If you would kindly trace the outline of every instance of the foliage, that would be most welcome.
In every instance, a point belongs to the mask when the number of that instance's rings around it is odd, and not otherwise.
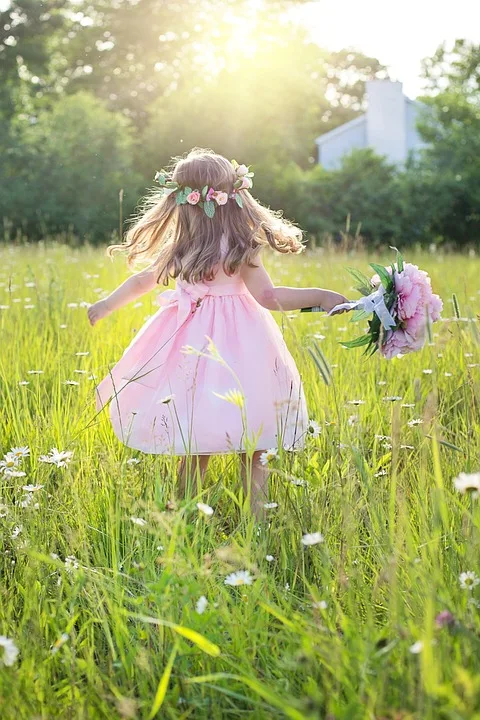
[[[407,718],[472,720],[480,703],[480,588],[461,589],[459,574],[470,570],[480,575],[480,500],[458,494],[451,480],[461,472],[479,471],[479,324],[445,316],[429,345],[415,355],[389,362],[340,347],[356,330],[343,316],[301,315],[278,318],[303,376],[310,414],[323,429],[318,438],[309,437],[304,452],[284,453],[273,465],[269,499],[279,506],[268,511],[269,528],[258,532],[243,504],[239,464],[230,456],[215,459],[204,484],[196,484],[190,500],[176,503],[176,459],[138,453],[119,444],[104,413],[96,417],[92,372],[100,380],[155,307],[153,293],[92,329],[79,302],[94,300],[126,277],[124,261],[109,263],[97,249],[56,247],[48,238],[39,246],[0,248],[1,332],[9,352],[0,356],[0,453],[28,443],[32,455],[21,463],[26,476],[2,479],[0,582],[2,634],[14,640],[20,651],[18,662],[0,672],[0,714],[3,720],[38,717],[111,720],[156,717],[218,720],[243,717],[356,720]],[[371,258],[310,253],[304,256],[267,258],[274,281],[284,284],[327,285],[348,295],[350,282],[345,266],[364,267]],[[445,302],[457,291],[461,318],[477,315],[479,260],[440,253],[410,257],[428,271]],[[38,461],[52,446],[74,451],[71,463],[62,469]],[[250,570],[254,584],[228,588],[224,578],[233,570]],[[307,350],[315,347],[325,361],[330,381],[325,385]],[[303,533],[320,531],[326,542],[306,548],[300,543]],[[25,505],[23,485],[43,485]],[[211,519],[198,513],[197,500],[215,508]],[[441,625],[436,618],[447,609],[454,622]],[[202,615],[195,608],[202,594],[209,602]],[[387,263],[392,252],[387,249],[375,259]],[[130,518],[146,519],[146,525],[135,524]]]

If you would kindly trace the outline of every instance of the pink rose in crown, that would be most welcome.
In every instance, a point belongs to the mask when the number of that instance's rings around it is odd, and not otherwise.
[[[248,168],[246,165],[242,164],[236,168],[236,172],[238,177],[242,177],[246,175],[248,172]]]
[[[213,197],[217,204],[218,205],[224,205],[227,203],[228,199],[228,195],[226,192],[218,191],[214,193]]]
[[[193,191],[187,195],[186,200],[190,205],[195,205],[199,202],[201,197],[200,192],[199,192],[195,190]]]
[[[251,178],[249,178],[245,176],[244,178],[243,176],[242,184],[239,189],[248,189],[252,188],[253,184]]]

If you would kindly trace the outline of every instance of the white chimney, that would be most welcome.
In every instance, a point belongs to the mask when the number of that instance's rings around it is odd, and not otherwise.
[[[400,164],[406,160],[407,151],[406,101],[402,89],[402,83],[388,80],[374,80],[366,82],[367,106],[367,145],[373,148],[377,154],[384,155],[393,163]]]

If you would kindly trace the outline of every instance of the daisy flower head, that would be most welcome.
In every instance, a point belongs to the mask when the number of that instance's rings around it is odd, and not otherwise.
[[[147,525],[147,521],[145,519],[137,517],[133,517],[133,516],[129,518],[133,524],[143,527],[143,526]]]
[[[30,456],[30,450],[28,446],[21,446],[17,447],[12,447],[9,454],[13,455],[19,459]]]
[[[38,461],[53,464],[57,467],[63,467],[67,466],[70,462],[73,455],[73,451],[60,451],[56,448],[52,448],[47,455],[41,455]]]
[[[324,536],[319,532],[304,534],[301,540],[302,544],[307,547],[307,546],[311,546],[322,543],[324,540]]]
[[[260,456],[260,461],[262,465],[267,465],[271,462],[275,460],[280,459],[276,448],[270,448],[262,453]]]
[[[307,428],[307,435],[311,436],[314,440],[315,439],[321,434],[321,427],[315,420],[311,419],[308,421]]]
[[[418,654],[422,652],[424,645],[422,641],[416,641],[411,647],[410,645],[409,651],[413,654]]]
[[[203,595],[197,600],[196,605],[196,612],[199,614],[203,614],[208,605],[208,601],[206,597]]]
[[[467,474],[462,472],[453,480],[455,489],[462,494],[471,494],[475,498],[479,497],[480,493],[480,473]]]
[[[278,507],[278,503],[274,502],[266,502],[268,503],[264,503],[264,508],[267,509],[274,509]]]
[[[253,582],[253,578],[248,570],[243,570],[241,571],[233,572],[226,576],[224,583],[225,585],[232,586],[251,585]]]
[[[22,489],[28,493],[32,493],[41,490],[44,486],[45,485],[41,485],[27,484],[29,485],[22,486]]]
[[[18,466],[19,462],[19,457],[15,456],[12,452],[7,452],[4,456],[2,460],[0,460],[0,472],[4,472],[8,470],[14,470]]]
[[[214,512],[214,509],[210,506],[207,504],[203,504],[205,503],[198,502],[196,505],[199,511],[208,517],[212,516]]]
[[[466,589],[471,591],[480,583],[480,579],[474,571],[467,571],[461,573],[459,577],[460,586],[462,589]]]
[[[2,635],[0,637],[0,648],[3,650],[0,653],[0,664],[7,667],[12,666],[15,662],[19,653],[19,651],[15,644],[13,640]]]

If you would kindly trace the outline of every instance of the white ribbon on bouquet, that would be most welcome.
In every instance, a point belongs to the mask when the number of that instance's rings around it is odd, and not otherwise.
[[[361,309],[370,314],[375,313],[379,318],[385,330],[391,330],[396,324],[396,322],[387,308],[384,299],[384,288],[381,284],[378,289],[373,292],[369,295],[361,298],[357,301],[343,303],[336,306],[327,314],[330,316],[346,311],[357,309]]]

